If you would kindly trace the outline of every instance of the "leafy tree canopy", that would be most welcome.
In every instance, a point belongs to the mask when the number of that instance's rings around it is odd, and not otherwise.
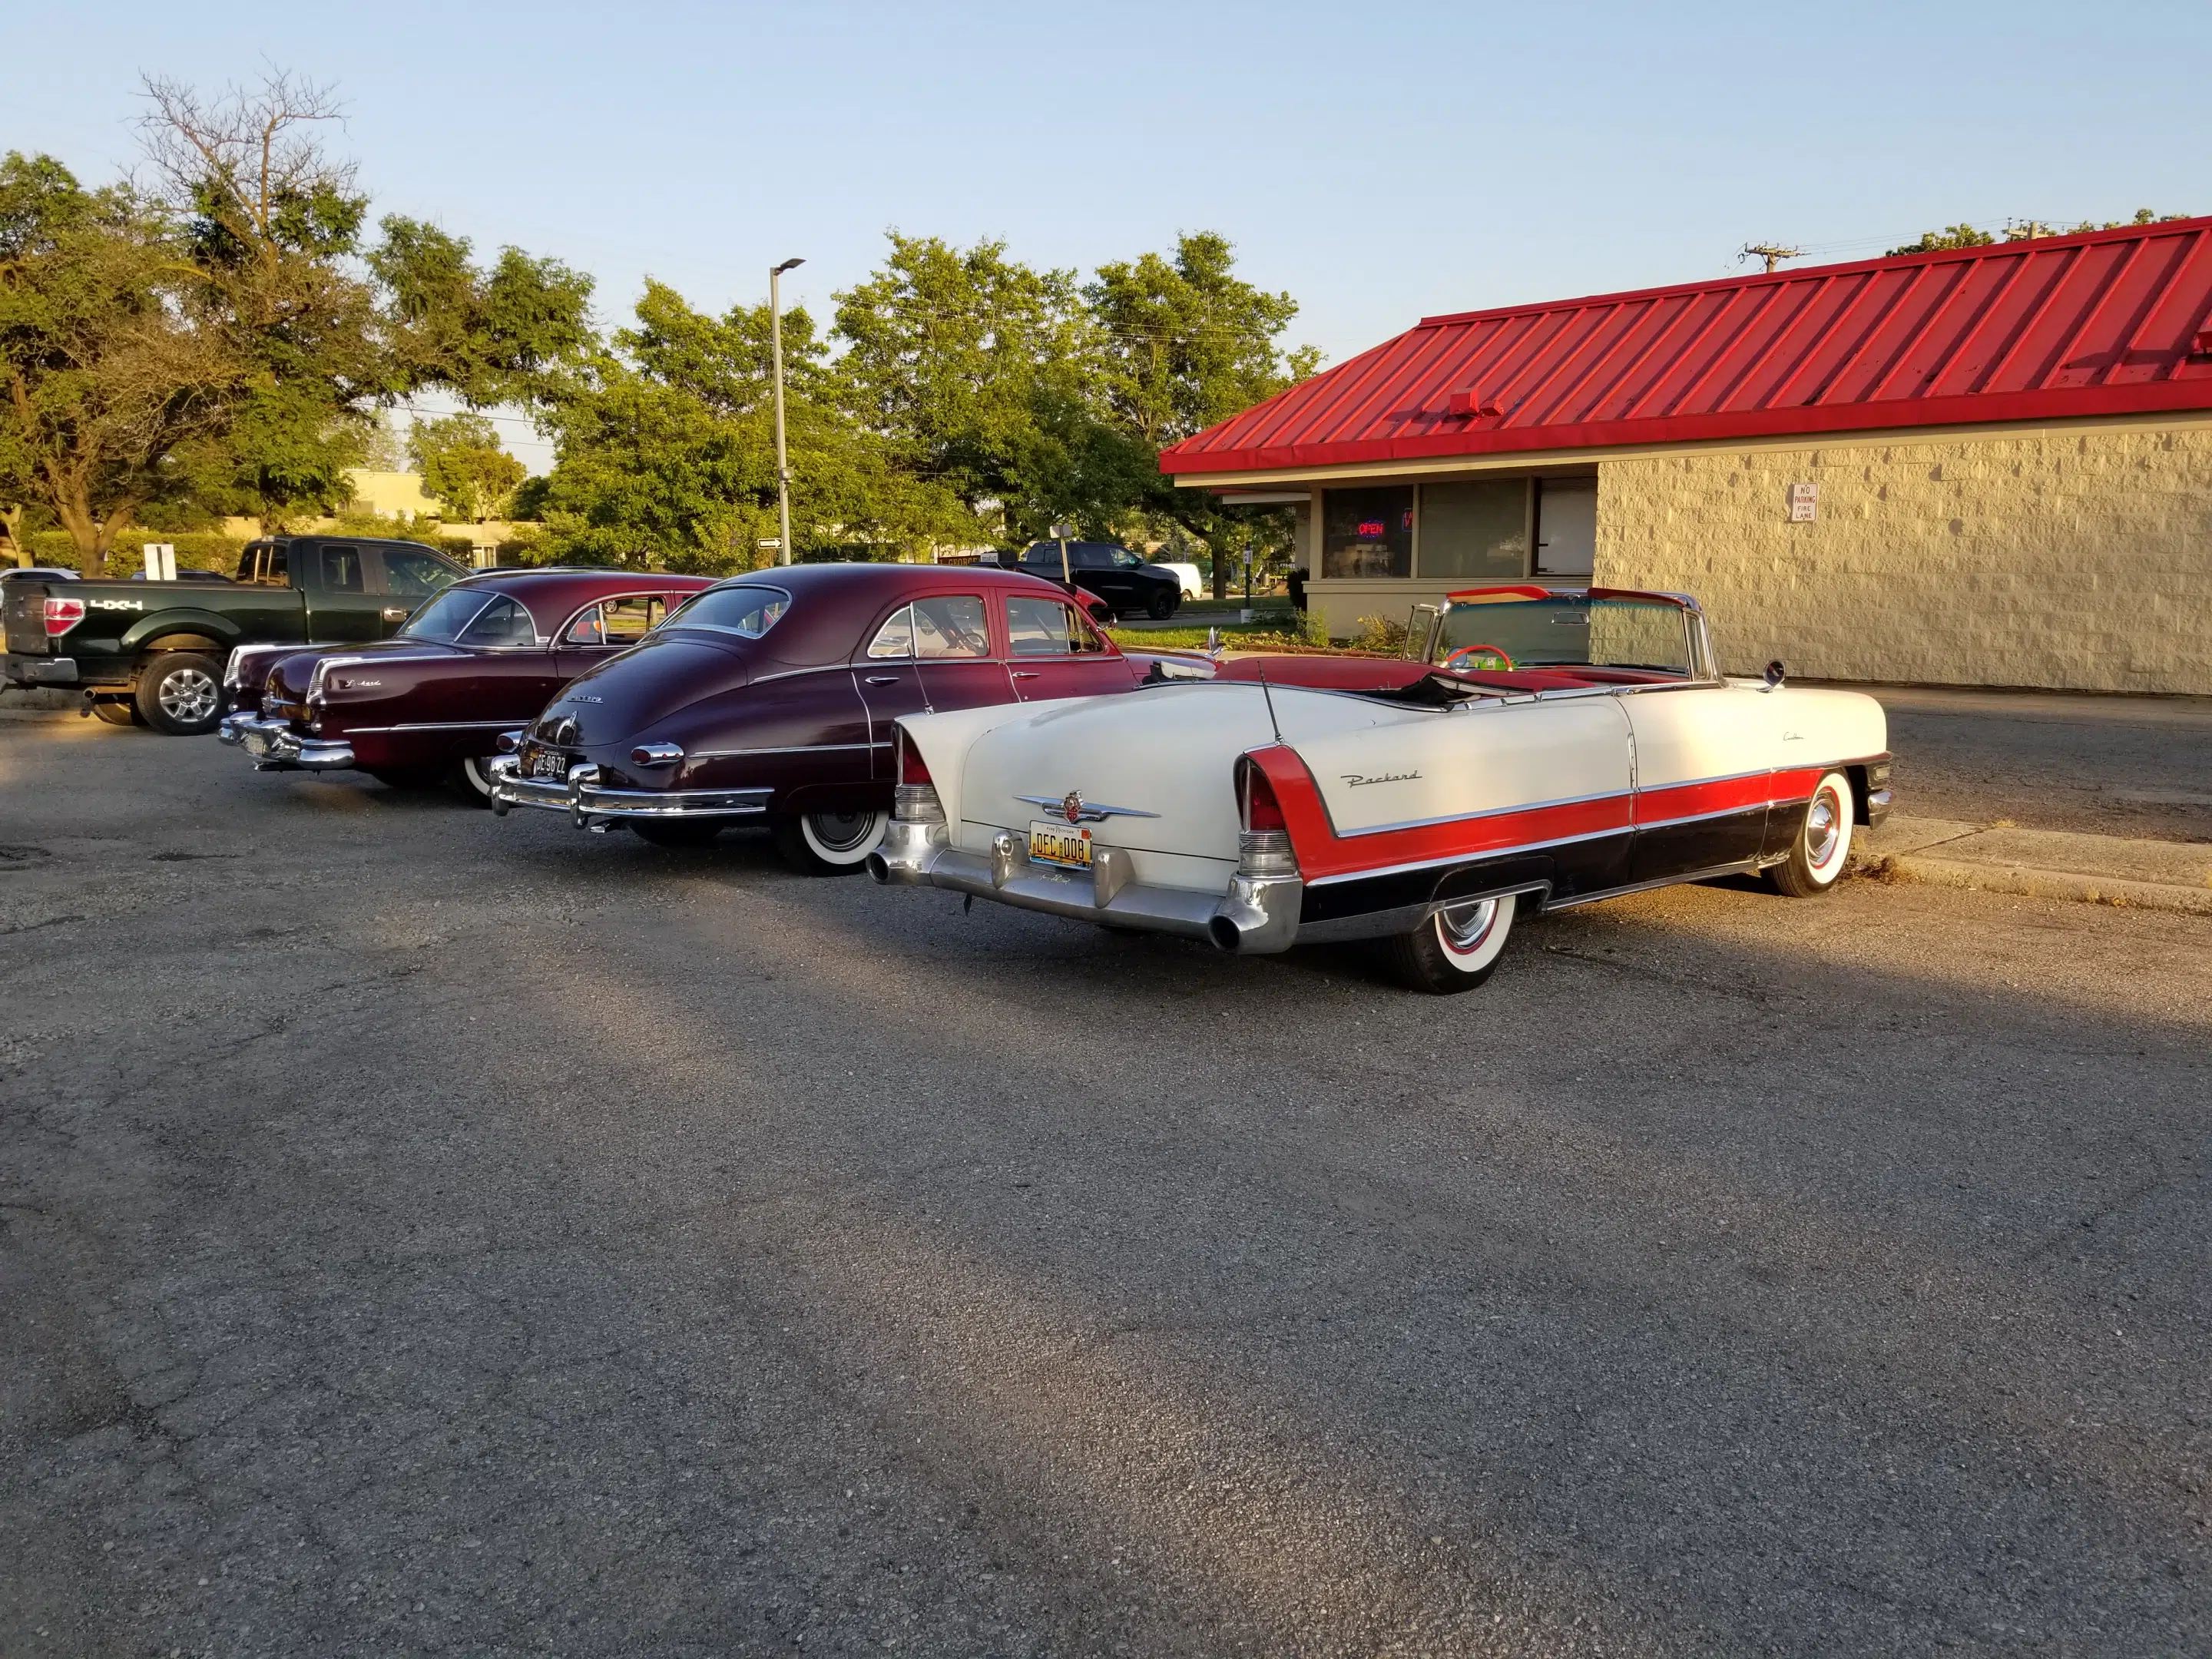
[[[1923,234],[1916,242],[1887,250],[1886,257],[1996,245],[2001,240],[2008,242],[2060,234],[2068,234],[2173,221],[2191,216],[2185,214],[2160,214],[2149,208],[2140,208],[2127,221],[2084,222],[2066,228],[2035,221],[2008,222],[2000,233],[1984,231],[1965,222]]]
[[[409,436],[409,453],[428,493],[441,502],[451,518],[473,523],[496,517],[527,474],[525,467],[502,447],[493,422],[479,414],[465,411],[441,419],[416,422]]]
[[[665,562],[682,569],[749,568],[773,558],[758,543],[778,533],[768,307],[738,307],[719,319],[694,310],[666,285],[649,282],[633,327],[620,331],[587,380],[568,387],[548,416],[558,441],[558,464],[537,495],[558,556],[601,562]],[[787,447],[793,474],[793,537],[802,556],[894,556],[957,537],[970,520],[951,492],[902,468],[891,444],[849,417],[810,315],[801,307],[783,316]]]
[[[368,203],[350,162],[331,155],[318,136],[340,112],[329,90],[274,71],[255,84],[208,97],[174,80],[146,81],[144,183],[88,191],[54,157],[12,155],[0,166],[0,357],[7,379],[0,428],[0,507],[43,507],[70,532],[88,574],[100,572],[115,536],[141,508],[191,501],[201,509],[252,514],[272,528],[297,514],[330,512],[348,499],[345,470],[363,458],[378,408],[422,386],[445,386],[472,404],[537,397],[590,349],[589,281],[556,263],[505,249],[488,270],[471,263],[469,243],[401,217],[387,218],[376,248],[362,248]]]

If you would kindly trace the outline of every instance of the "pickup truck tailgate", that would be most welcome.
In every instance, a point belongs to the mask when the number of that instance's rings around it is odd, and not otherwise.
[[[42,581],[10,581],[5,585],[5,650],[10,654],[51,654],[53,647],[45,630],[44,604],[50,585]]]

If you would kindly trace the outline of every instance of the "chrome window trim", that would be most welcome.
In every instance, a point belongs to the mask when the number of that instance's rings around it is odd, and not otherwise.
[[[520,599],[510,594],[494,592],[487,596],[486,603],[449,643],[458,647],[476,651],[524,650],[545,647],[546,638],[537,632],[537,621],[533,613]],[[530,645],[476,643],[467,641],[466,635],[484,617],[493,606],[502,602],[513,605],[531,625],[533,643]]]
[[[889,612],[873,632],[861,653],[860,660],[864,663],[882,662],[913,662],[920,660],[915,652],[915,632],[912,618],[914,605],[911,599]],[[877,647],[885,635],[903,617],[907,623],[907,647],[903,652],[878,652]]]
[[[917,623],[914,635],[916,649],[911,659],[917,664],[972,664],[993,662],[991,635],[991,608],[988,597],[981,592],[949,592],[920,596],[910,602],[909,607],[917,612]],[[969,599],[977,603],[982,612],[982,624],[987,648],[982,654],[923,654],[919,649],[918,609],[922,603],[943,599]]]
[[[671,595],[668,590],[658,589],[605,595],[580,605],[547,638],[541,638],[541,644],[555,644],[579,648],[623,648],[605,640],[597,642],[596,647],[591,642],[571,641],[568,638],[568,632],[585,612],[602,605],[636,599],[661,599],[665,604]],[[663,618],[647,630],[649,635],[665,624],[680,606],[670,606]],[[686,600],[697,596],[696,592],[686,596]],[[642,641],[627,642],[633,645]]]

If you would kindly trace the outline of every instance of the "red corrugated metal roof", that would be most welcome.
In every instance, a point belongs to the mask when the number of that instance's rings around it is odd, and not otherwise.
[[[2212,409],[2212,217],[1438,317],[1163,452],[1164,471],[1195,474],[1715,439]]]

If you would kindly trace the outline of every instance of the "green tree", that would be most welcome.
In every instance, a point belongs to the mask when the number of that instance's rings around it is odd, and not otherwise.
[[[173,222],[127,185],[88,192],[57,159],[10,153],[0,165],[0,357],[8,380],[0,453],[14,489],[49,510],[71,537],[86,575],[100,575],[116,537],[137,507],[175,485],[179,449],[220,433],[252,374],[210,310],[207,288]]]
[[[633,327],[618,332],[589,374],[568,383],[544,416],[556,438],[556,466],[532,495],[557,556],[600,562],[663,562],[684,569],[732,570],[764,562],[757,543],[777,533],[768,307],[738,307],[720,319],[695,311],[666,285],[649,281]],[[810,316],[802,307],[784,314],[787,445],[793,473],[793,536],[799,556],[889,556],[957,538],[971,520],[951,490],[902,471],[890,443],[854,422],[835,398],[840,389]]]
[[[426,386],[449,388],[470,404],[541,399],[592,349],[586,277],[510,248],[479,270],[466,241],[395,216],[374,250],[362,246],[368,204],[350,164],[327,153],[318,134],[338,112],[331,92],[275,71],[253,86],[208,98],[177,81],[146,81],[145,185],[88,191],[55,159],[11,155],[0,168],[0,350],[7,396],[0,418],[0,494],[22,495],[69,530],[88,572],[98,573],[117,534],[138,511],[252,514],[268,527],[342,506],[351,494],[345,471],[366,458],[379,409]]]
[[[1925,232],[1916,242],[1887,250],[1885,257],[1959,249],[1992,245],[1998,240],[1996,235],[1963,222],[1936,231]]]
[[[1007,257],[1004,242],[984,240],[963,252],[936,238],[908,238],[893,231],[886,265],[865,282],[839,295],[834,332],[847,347],[836,365],[846,402],[856,418],[888,442],[913,476],[943,484],[978,513],[997,507],[1012,533],[1040,533],[1060,506],[1046,486],[1073,487],[1075,458],[1093,446],[1075,417],[1094,407],[1089,394],[1096,362],[1093,331],[1073,271],[1036,271]]]
[[[218,428],[185,452],[184,487],[213,510],[252,514],[273,532],[299,514],[320,515],[344,504],[352,492],[344,473],[364,455],[374,405],[394,389],[374,289],[355,266],[368,207],[352,163],[328,154],[318,134],[339,112],[331,92],[276,71],[253,86],[210,99],[182,82],[154,77],[144,83],[150,110],[140,125],[152,174],[198,276],[206,323],[249,368],[248,378]]]
[[[2128,219],[2100,222],[2085,221],[2066,228],[2033,220],[2006,222],[2001,240],[2009,242],[2064,234],[2074,234],[2174,221],[2191,216],[2185,214],[2161,214],[2150,208],[2140,208]],[[1962,222],[1937,231],[1925,232],[1916,242],[1887,250],[1885,257],[1990,246],[2001,240],[1999,234],[1984,231]]]
[[[479,414],[465,411],[441,419],[416,422],[409,436],[409,453],[428,493],[444,505],[452,518],[477,523],[500,515],[509,498],[527,476],[526,468],[502,447],[492,422]]]
[[[403,392],[433,385],[449,388],[478,409],[501,404],[533,405],[547,402],[589,362],[599,345],[589,319],[592,280],[552,258],[533,258],[515,247],[504,247],[489,269],[473,264],[471,241],[404,216],[389,216],[381,221],[382,242],[367,256],[367,264],[383,293],[392,384]]]
[[[1236,276],[1233,244],[1217,233],[1183,234],[1171,258],[1153,253],[1102,266],[1083,293],[1103,343],[1098,390],[1112,428],[1141,450],[1141,464],[1127,471],[1129,502],[1150,519],[1177,525],[1211,550],[1215,596],[1226,597],[1232,561],[1247,546],[1266,556],[1287,547],[1291,521],[1286,514],[1222,507],[1200,493],[1177,489],[1156,465],[1158,451],[1277,394],[1316,371],[1322,354],[1310,346],[1285,353],[1278,342],[1298,311],[1290,294],[1265,292]]]

